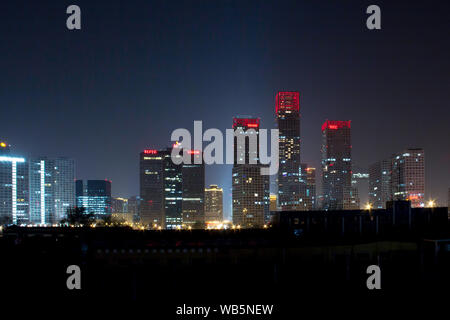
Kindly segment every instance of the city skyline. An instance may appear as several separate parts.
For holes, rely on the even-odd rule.
[[[138,153],[149,147],[161,149],[168,146],[171,131],[179,127],[191,128],[194,120],[202,120],[207,128],[230,129],[230,119],[239,114],[251,114],[261,118],[261,128],[273,128],[275,124],[275,96],[277,91],[300,91],[301,114],[302,162],[320,169],[320,125],[327,119],[352,119],[353,163],[364,168],[401,150],[414,147],[423,148],[427,154],[426,177],[426,198],[435,198],[440,206],[447,205],[449,173],[446,169],[450,159],[448,148],[437,143],[450,135],[446,120],[449,92],[446,88],[449,63],[445,53],[449,50],[443,28],[446,5],[437,3],[432,11],[419,10],[419,2],[408,2],[409,11],[398,3],[382,3],[387,26],[375,34],[365,29],[364,7],[325,2],[321,8],[289,1],[284,4],[250,2],[235,8],[231,2],[215,8],[212,4],[202,4],[199,9],[187,8],[183,4],[160,3],[121,8],[117,1],[101,5],[80,0],[79,5],[86,14],[82,30],[76,34],[64,30],[65,4],[44,5],[30,4],[19,10],[10,3],[5,5],[1,22],[9,32],[4,37],[8,45],[7,62],[0,77],[0,99],[3,115],[1,138],[13,145],[14,153],[30,158],[45,155],[54,157],[65,156],[75,159],[77,164],[77,179],[109,179],[113,181],[113,196],[128,197],[138,194]],[[206,185],[219,184],[224,190],[224,214],[229,217],[231,206],[231,166],[206,166]],[[427,46],[417,43],[418,39],[426,41]],[[409,21],[422,21],[419,26]]]

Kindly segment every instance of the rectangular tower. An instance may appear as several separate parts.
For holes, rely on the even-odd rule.
[[[140,199],[132,199],[131,204],[132,209],[139,211],[139,214],[141,223],[154,227],[165,227],[164,190],[164,165],[167,152],[153,149],[147,149],[140,153]]]
[[[386,159],[377,162],[369,166],[369,202],[371,206],[375,209],[382,209],[386,208],[386,202],[392,200],[391,183],[392,159]]]
[[[268,207],[269,203],[269,181],[268,176],[263,176],[260,171],[261,165],[259,162],[259,118],[248,118],[233,118],[233,128],[235,133],[234,144],[234,162],[232,172],[232,201],[233,223],[244,228],[258,228],[264,226],[265,218],[265,213],[269,211]],[[245,140],[245,144],[239,145],[237,135],[241,132]],[[250,164],[251,160],[255,164]]]
[[[189,164],[184,163],[182,166],[182,214],[183,224],[185,227],[198,228],[205,228],[205,166],[202,160],[202,152],[198,150],[189,150],[187,151],[191,156],[191,163]]]
[[[0,152],[0,224],[7,223],[18,224],[29,223],[29,211],[28,164],[24,157],[13,156],[9,154],[9,150],[6,152],[6,143],[2,142],[2,146],[0,148],[4,148],[4,152]]]
[[[39,224],[50,224],[57,223],[66,218],[67,210],[76,206],[75,183],[75,163],[73,159],[65,158],[53,158],[41,157],[30,159],[29,164],[29,183],[30,205],[30,216],[31,222]]]
[[[420,148],[410,148],[394,156],[392,160],[392,173],[391,180],[392,196],[393,200],[411,200],[411,207],[424,207],[425,203],[425,157],[424,150]]]
[[[303,210],[300,201],[305,190],[301,185],[300,141],[300,123],[299,100],[299,92],[278,92],[276,98],[276,116],[279,133],[279,160],[278,183],[278,199],[279,205],[283,211],[290,210]]]
[[[322,186],[323,200],[322,205],[324,210],[333,210],[352,209],[352,190],[351,181],[352,177],[351,142],[351,121],[333,121],[327,120],[322,126]]]

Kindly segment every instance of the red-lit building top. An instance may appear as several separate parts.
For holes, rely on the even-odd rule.
[[[238,127],[242,127],[246,129],[258,129],[260,124],[260,119],[258,118],[235,118],[237,117],[233,118],[233,129],[235,129]]]
[[[158,151],[154,149],[146,149],[142,152],[144,152],[144,154],[158,154]]]
[[[279,111],[294,111],[299,112],[299,92],[295,92],[294,91],[290,92],[278,92],[276,96],[276,113],[278,114]]]
[[[335,130],[343,128],[351,128],[351,120],[346,121],[342,121],[326,120],[322,126],[322,131],[324,131],[326,129]]]

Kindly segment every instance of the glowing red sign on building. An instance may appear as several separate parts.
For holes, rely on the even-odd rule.
[[[233,118],[233,129],[236,129],[237,127],[250,128],[259,128],[260,123],[260,119],[258,118]]]
[[[343,128],[351,128],[351,122],[350,120],[346,121],[342,121],[326,120],[322,126],[322,131],[326,130],[324,129],[337,130]]]
[[[153,149],[146,149],[145,151],[144,149],[144,154],[157,154],[158,152],[157,150]]]
[[[276,96],[276,112],[277,114],[279,110],[288,111],[294,111],[298,112],[299,110],[299,92],[278,92]]]

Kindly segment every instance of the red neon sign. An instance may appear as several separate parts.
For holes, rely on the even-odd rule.
[[[260,123],[260,119],[258,118],[233,118],[233,127],[234,129],[238,127],[251,128],[259,128]]]
[[[198,150],[187,150],[187,153],[191,155],[199,155],[200,153],[200,151]]]
[[[153,149],[146,149],[145,151],[144,149],[144,154],[157,154],[158,152],[157,150]]]
[[[326,129],[335,130],[345,128],[351,128],[351,120],[345,121],[326,120],[323,124],[322,127],[322,131],[324,131]]]

